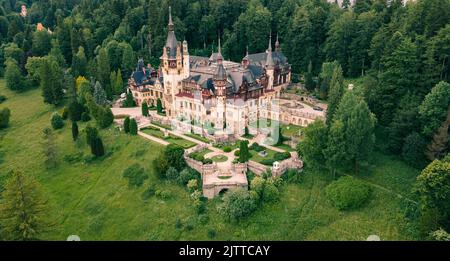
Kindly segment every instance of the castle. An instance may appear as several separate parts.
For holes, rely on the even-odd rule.
[[[135,100],[138,105],[145,103],[155,106],[159,98],[168,118],[182,122],[181,126],[192,131],[192,125],[198,126],[195,132],[205,132],[209,129],[208,133],[217,135],[226,134],[243,135],[246,127],[260,118],[275,120],[280,120],[278,104],[277,100],[280,96],[281,90],[291,82],[291,67],[286,58],[281,51],[279,42],[277,37],[274,50],[272,50],[272,40],[270,36],[267,52],[252,54],[247,53],[240,63],[223,60],[219,38],[218,52],[208,57],[190,56],[187,41],[179,42],[176,37],[171,14],[169,8],[168,36],[160,60],[160,67],[156,70],[149,65],[145,66],[143,60],[139,60],[136,70],[132,74],[128,84]]]

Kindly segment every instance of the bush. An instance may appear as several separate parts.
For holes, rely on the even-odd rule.
[[[279,198],[279,193],[278,188],[277,188],[272,180],[268,180],[260,177],[255,177],[251,182],[251,190],[255,192],[257,195],[260,202],[273,202],[278,200]]]
[[[6,96],[2,95],[0,95],[0,104],[4,102],[6,100]]]
[[[223,151],[227,153],[232,151],[232,148],[228,146],[225,146],[223,149]]]
[[[207,158],[203,160],[203,164],[212,164],[213,162],[214,161],[210,158]]]
[[[178,171],[173,167],[170,167],[166,172],[166,178],[169,180],[174,181],[178,179],[179,175]]]
[[[216,230],[212,229],[208,229],[207,236],[208,234],[208,238],[212,239],[215,238],[217,233],[216,234]]]
[[[9,122],[11,113],[9,109],[7,108],[3,108],[5,109],[0,110],[0,129],[5,128],[9,125]]]
[[[234,156],[239,157],[240,154],[240,150],[239,149],[234,152]]]
[[[90,121],[91,119],[91,118],[88,112],[83,112],[81,115],[81,121],[86,122]]]
[[[155,195],[157,197],[161,199],[168,199],[172,196],[171,195],[170,191],[162,190],[156,190]]]
[[[180,173],[178,177],[178,182],[183,185],[185,185],[191,180],[196,179],[194,180],[199,180],[200,178],[200,176],[198,172],[190,168],[184,168]]]
[[[253,142],[249,148],[251,150],[255,150],[253,151],[259,152],[263,151],[265,149],[264,147],[259,145],[258,143],[254,142],[254,144]]]
[[[63,119],[58,113],[54,113],[51,118],[51,122],[52,128],[56,130],[64,127],[64,123]]]
[[[256,201],[257,196],[253,194],[249,191],[239,188],[229,192],[225,194],[223,198],[223,202],[218,206],[218,210],[220,214],[224,216],[228,221],[236,221],[243,218],[248,216],[255,211],[257,206]]]
[[[357,179],[350,176],[344,176],[333,182],[326,187],[325,191],[326,195],[334,206],[340,210],[348,210],[355,209],[362,206],[369,198],[371,192],[370,187],[363,182]]]
[[[262,159],[260,163],[264,165],[270,166],[274,165],[272,164],[277,160],[273,159]]]
[[[198,183],[197,179],[192,179],[191,181],[190,179],[187,185],[188,191],[191,193],[195,191],[195,189],[196,191],[198,187]]]
[[[152,197],[155,196],[156,189],[154,185],[151,185],[142,193],[141,197],[143,200],[147,200]]]
[[[142,167],[137,163],[135,163],[123,171],[123,176],[124,178],[128,178],[130,188],[131,187],[140,187],[148,177],[148,176],[145,172],[144,168]]]
[[[62,111],[62,112],[61,116],[63,120],[67,120],[69,115],[69,112],[67,107],[64,107]]]
[[[274,159],[277,161],[282,161],[291,157],[290,153],[288,152],[276,152],[274,155]]]

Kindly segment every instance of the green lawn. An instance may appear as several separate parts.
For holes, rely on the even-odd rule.
[[[208,230],[215,229],[216,235],[215,240],[365,240],[369,234],[377,234],[384,240],[417,240],[413,230],[408,227],[403,215],[406,211],[404,199],[396,194],[407,195],[418,172],[395,159],[375,152],[372,164],[361,168],[360,177],[373,187],[372,199],[362,209],[346,212],[339,211],[332,207],[325,196],[324,189],[330,181],[328,172],[318,173],[306,169],[301,184],[286,184],[281,187],[280,199],[276,203],[264,205],[248,218],[236,223],[227,223],[217,211],[218,198],[208,201],[206,215],[198,217],[186,189],[178,185],[159,181],[152,170],[151,162],[164,149],[161,145],[133,136],[120,133],[113,127],[101,131],[108,157],[88,163],[82,160],[70,163],[63,160],[66,155],[76,155],[81,152],[84,158],[91,157],[82,133],[79,144],[72,141],[69,122],[62,130],[56,131],[59,165],[56,169],[46,170],[43,164],[44,158],[40,145],[42,128],[49,125],[49,120],[55,109],[43,103],[39,89],[19,94],[12,93],[4,87],[4,81],[0,79],[0,92],[8,98],[0,107],[8,107],[12,110],[11,127],[0,131],[0,185],[1,187],[9,170],[18,169],[37,178],[50,199],[53,211],[48,214],[57,224],[41,238],[45,240],[64,240],[70,235],[77,234],[84,240],[208,240]],[[122,177],[122,171],[137,161],[147,170],[149,178],[142,187],[136,189],[128,187],[128,181]],[[150,184],[154,184],[158,190],[169,191],[171,195],[167,200],[153,197],[144,202],[140,195]],[[182,228],[176,228],[177,219],[181,222]],[[80,124],[80,130],[85,129],[85,124]]]
[[[283,125],[285,124],[281,125],[281,129],[283,136],[288,137],[300,137],[301,129],[302,131],[303,127],[295,125],[290,124],[288,125]]]
[[[146,134],[162,139],[164,139],[164,133],[159,129],[151,127],[145,127],[147,128],[142,128],[141,131]]]
[[[265,159],[273,159],[276,152],[277,151],[270,150],[272,149],[265,148],[265,150],[267,153],[266,157],[260,156],[258,152],[254,150],[249,150],[251,155],[251,160],[260,163]]]
[[[224,162],[228,160],[228,157],[224,155],[218,155],[214,156],[211,158],[213,162]]]
[[[165,137],[163,132],[159,129],[151,127],[149,127],[141,129],[141,131],[147,134],[164,140],[172,144],[175,144],[180,146],[186,149],[193,147],[198,144],[184,139],[178,136],[173,135],[171,134],[170,133],[168,137]]]
[[[169,137],[165,137],[164,140],[172,144],[175,144],[180,146],[185,149],[187,149],[193,147],[197,145],[198,144],[188,140],[186,140],[180,137],[170,134],[169,133]]]

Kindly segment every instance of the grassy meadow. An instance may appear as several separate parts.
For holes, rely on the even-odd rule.
[[[359,177],[369,183],[373,189],[371,200],[360,209],[353,211],[337,211],[327,200],[323,189],[331,181],[330,174],[305,170],[300,184],[285,184],[281,189],[280,201],[264,205],[248,218],[236,223],[227,223],[216,210],[220,197],[208,202],[206,214],[198,215],[193,207],[187,190],[177,185],[158,180],[151,167],[151,162],[164,148],[160,145],[146,140],[138,136],[131,136],[120,133],[113,127],[100,131],[107,154],[103,159],[91,160],[89,149],[85,142],[85,135],[81,132],[87,124],[79,123],[81,133],[79,142],[72,142],[70,126],[68,121],[63,129],[56,131],[59,165],[55,169],[45,170],[41,143],[43,127],[50,125],[51,113],[63,109],[44,104],[39,89],[15,94],[6,88],[4,80],[0,80],[0,93],[8,98],[0,107],[9,107],[12,113],[10,127],[0,131],[0,189],[10,170],[18,169],[38,179],[47,195],[53,211],[49,214],[55,225],[41,237],[46,240],[65,240],[69,235],[76,234],[83,240],[209,240],[208,231],[214,230],[217,234],[212,240],[365,240],[370,234],[377,234],[384,240],[416,240],[414,231],[409,228],[404,218],[406,197],[418,171],[391,157],[375,152],[371,164],[362,167]],[[130,188],[122,173],[125,168],[137,162],[145,167],[149,177],[141,188]],[[145,200],[140,196],[151,183],[159,190],[169,191],[170,196],[164,199],[153,197]]]

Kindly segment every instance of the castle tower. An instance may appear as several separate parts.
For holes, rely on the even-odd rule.
[[[216,91],[217,105],[217,111],[216,126],[221,127],[219,128],[225,127],[226,119],[226,94],[227,76],[226,71],[223,65],[223,58],[221,52],[220,37],[218,43],[217,67],[213,77],[213,81],[214,87]]]
[[[166,113],[169,116],[173,116],[175,109],[174,96],[181,91],[181,82],[184,77],[185,73],[184,69],[182,48],[181,44],[177,41],[176,36],[174,30],[174,25],[172,20],[171,11],[171,7],[169,7],[169,12],[168,33],[165,45],[163,48],[163,54],[160,58],[162,67],[162,71],[164,80],[164,102],[163,106],[165,107]]]
[[[184,40],[183,43],[183,60],[184,78],[185,78],[189,77],[190,73],[190,58],[188,50],[188,45],[186,40]]]
[[[273,59],[271,41],[271,36],[270,34],[269,41],[269,45],[267,50],[267,54],[265,66],[266,74],[268,78],[268,83],[267,88],[268,90],[272,90],[273,89],[274,75],[274,69],[275,65]]]

